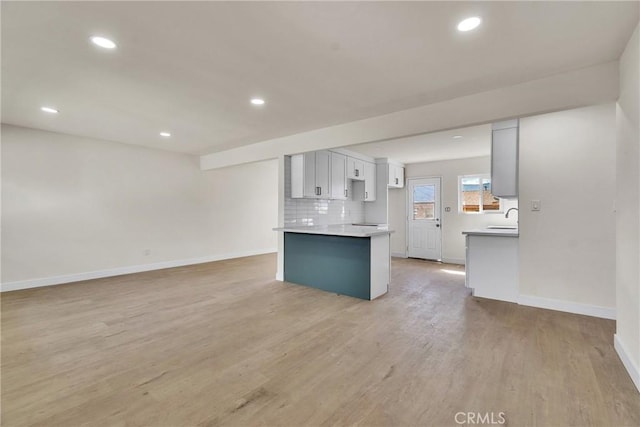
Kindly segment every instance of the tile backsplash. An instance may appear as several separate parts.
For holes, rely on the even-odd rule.
[[[364,221],[364,202],[348,200],[302,199],[291,199],[291,159],[287,156],[285,159],[285,200],[284,225],[317,225],[340,224],[358,223]],[[349,193],[352,194],[352,183],[349,181]]]

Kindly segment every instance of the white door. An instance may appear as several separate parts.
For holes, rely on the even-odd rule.
[[[408,225],[407,229],[408,257],[435,260],[441,260],[441,238],[440,205],[440,178],[422,178],[418,179],[409,179],[407,188],[408,192]]]

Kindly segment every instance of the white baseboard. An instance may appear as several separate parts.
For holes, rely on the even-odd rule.
[[[450,264],[465,265],[465,259],[447,258],[443,258],[442,261],[444,263]]]
[[[591,305],[583,304],[567,301],[520,294],[518,298],[518,304],[528,306],[553,310],[591,316],[596,317],[615,320],[616,318],[616,309],[614,308]]]
[[[264,249],[225,254],[182,260],[176,260],[154,263],[87,272],[41,278],[10,282],[0,284],[0,292],[5,292],[26,289],[69,283],[88,280],[142,272],[184,266],[236,258],[258,255],[277,252],[276,248]]]
[[[614,336],[614,347],[622,362],[639,392],[640,390],[640,370],[631,357],[622,342],[616,333]]]
[[[407,257],[406,253],[402,252],[392,252],[391,255],[391,257],[400,258],[407,258]]]
[[[450,264],[465,265],[465,259],[449,258],[443,258],[441,261],[444,263]],[[401,258],[408,258],[407,254],[402,252],[392,252],[390,257]]]

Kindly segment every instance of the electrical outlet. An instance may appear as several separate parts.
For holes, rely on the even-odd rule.
[[[149,249],[145,249],[144,251],[144,255],[147,256],[149,256],[151,252],[151,250]]]
[[[540,200],[531,200],[531,211],[540,211],[541,209],[541,204]]]

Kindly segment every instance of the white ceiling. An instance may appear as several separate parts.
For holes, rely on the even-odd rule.
[[[201,154],[401,110],[617,59],[638,20],[638,2],[16,2],[2,1],[2,122],[11,124],[195,154]],[[454,28],[459,20],[474,14],[482,17],[483,25],[471,33],[460,33]],[[119,46],[115,51],[104,51],[88,43],[91,35],[112,37]],[[268,104],[256,108],[247,102],[253,96],[264,96]],[[38,109],[43,105],[55,106],[61,113],[49,116]],[[174,135],[164,140],[157,134],[166,129]]]
[[[421,135],[406,137],[385,141],[363,144],[348,147],[349,150],[357,152],[376,158],[389,158],[406,164],[453,159],[489,156],[491,149],[491,124],[485,124],[476,126]],[[457,136],[462,138],[453,138]]]

